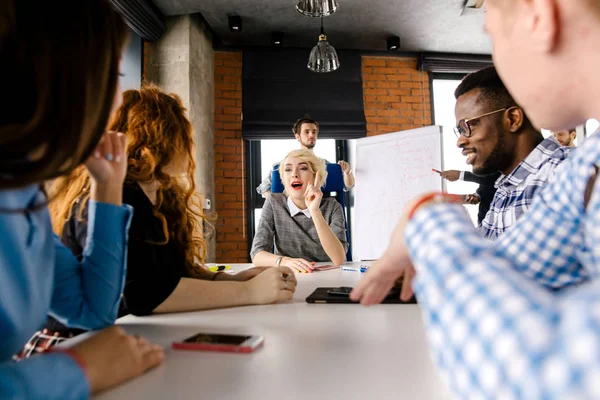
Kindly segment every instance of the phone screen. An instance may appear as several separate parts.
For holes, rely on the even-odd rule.
[[[184,340],[183,343],[187,343],[198,344],[202,343],[205,344],[217,344],[236,345],[240,345],[253,336],[233,335],[214,334],[202,333],[198,334]]]

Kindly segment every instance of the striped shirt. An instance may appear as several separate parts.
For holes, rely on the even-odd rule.
[[[484,237],[491,240],[495,240],[514,225],[519,218],[530,209],[533,200],[537,191],[551,181],[556,167],[569,155],[570,149],[559,144],[552,136],[541,142],[509,175],[500,175],[495,185],[497,189],[489,209],[479,228]]]
[[[323,248],[320,241],[312,218],[306,216],[303,212],[299,212],[292,216],[285,195],[280,193],[273,193],[267,198],[263,207],[259,224],[254,238],[250,255],[252,259],[261,251],[293,258],[302,258],[308,261],[322,262],[330,260]],[[346,253],[348,247],[343,212],[340,204],[333,197],[321,199],[320,209],[324,218],[333,232],[340,241]]]

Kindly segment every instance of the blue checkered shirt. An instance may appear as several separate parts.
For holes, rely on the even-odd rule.
[[[495,240],[514,225],[519,218],[530,209],[535,195],[539,189],[543,187],[552,180],[555,168],[568,156],[570,149],[562,146],[552,136],[544,140],[508,175],[501,175],[496,182],[497,190],[492,201],[488,212],[480,225],[480,231],[486,239]]]
[[[600,177],[591,188],[589,202],[585,208],[584,194],[594,170],[600,166],[600,134],[590,138],[557,169],[555,179],[539,192],[527,213],[507,232],[495,242],[482,239],[462,206],[447,204],[434,205],[418,211],[405,229],[406,242],[417,271],[414,287],[424,319],[431,350],[443,378],[456,397],[466,399],[600,399]]]

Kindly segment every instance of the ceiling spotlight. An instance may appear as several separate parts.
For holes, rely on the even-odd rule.
[[[397,36],[392,36],[387,39],[387,49],[390,50],[398,50],[400,47],[400,38]]]
[[[339,5],[337,0],[301,0],[297,2],[296,8],[297,12],[310,17],[323,17],[328,16],[334,13],[339,9]]]
[[[242,31],[242,18],[238,15],[232,15],[228,17],[229,28],[231,32],[238,32]]]
[[[284,35],[283,32],[272,32],[271,41],[272,44],[276,46],[281,46],[283,43],[283,39]]]

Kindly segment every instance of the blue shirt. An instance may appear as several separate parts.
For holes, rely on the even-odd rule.
[[[539,189],[543,187],[552,180],[555,168],[569,155],[570,149],[562,146],[552,136],[542,141],[509,175],[501,174],[495,185],[497,189],[487,213],[480,226],[480,231],[486,239],[495,240],[514,225],[520,217],[530,209],[534,198]]]
[[[431,349],[443,377],[457,398],[470,399],[600,399],[600,175],[592,186],[592,175],[600,168],[600,135],[593,135],[556,170],[555,179],[539,192],[527,213],[507,232],[495,242],[481,239],[462,206],[445,204],[428,207],[418,211],[405,229],[406,242],[417,272],[414,288],[423,314]]]
[[[82,261],[77,260],[52,231],[50,217],[46,207],[31,208],[46,201],[44,194],[35,186],[0,191],[0,224],[0,399],[82,399],[90,396],[90,388],[83,371],[68,355],[55,353],[33,357],[18,363],[11,362],[11,355],[18,352],[35,331],[41,327],[49,313],[68,326],[90,329],[99,329],[112,324],[116,318],[121,295],[124,286],[127,234],[132,212],[129,206],[122,207],[90,201],[88,238]],[[4,210],[28,210],[23,212],[8,212]]]

